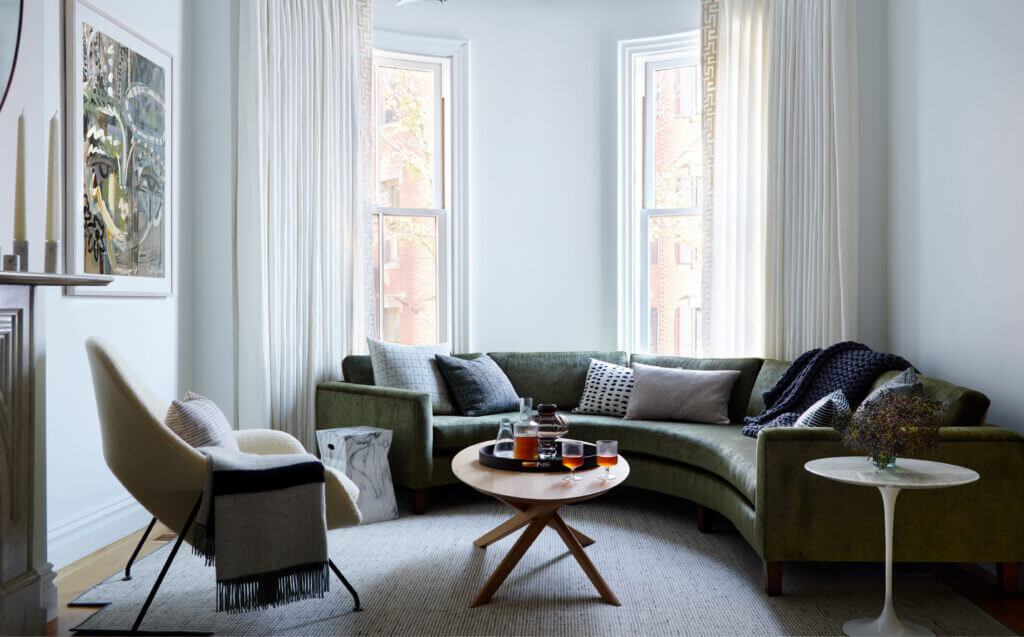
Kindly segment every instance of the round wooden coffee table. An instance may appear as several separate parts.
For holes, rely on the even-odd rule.
[[[557,532],[605,601],[616,606],[622,605],[582,548],[595,542],[566,523],[557,512],[562,505],[592,499],[605,493],[621,483],[629,476],[629,463],[620,455],[613,472],[616,477],[610,480],[602,480],[597,477],[603,474],[603,468],[576,471],[583,480],[571,482],[561,480],[568,473],[534,473],[498,470],[481,465],[478,459],[480,448],[492,442],[487,441],[462,449],[452,460],[452,471],[458,479],[475,489],[500,500],[521,512],[476,540],[473,545],[483,548],[525,526],[525,530],[470,604],[474,607],[488,602],[545,527],[550,526]]]

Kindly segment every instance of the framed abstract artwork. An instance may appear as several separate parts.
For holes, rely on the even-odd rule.
[[[68,0],[66,14],[66,104],[67,184],[65,238],[67,271],[72,274],[99,274],[111,276],[115,281],[104,288],[67,288],[70,295],[167,296],[173,294],[173,134],[173,56],[84,0]]]

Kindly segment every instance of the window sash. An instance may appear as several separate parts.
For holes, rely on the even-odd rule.
[[[368,216],[371,225],[374,217],[378,218],[377,230],[378,254],[378,261],[375,265],[378,271],[376,285],[378,291],[375,310],[378,318],[375,322],[375,338],[383,339],[384,292],[384,216],[397,216],[432,217],[436,220],[436,245],[435,273],[437,284],[437,310],[438,314],[437,335],[437,343],[451,342],[450,307],[451,292],[450,269],[449,215],[446,209],[438,209],[375,207]]]
[[[702,214],[701,210],[694,208],[684,208],[682,209],[644,209],[640,211],[640,237],[639,246],[640,280],[639,305],[641,312],[645,310],[649,313],[652,308],[650,301],[651,265],[650,248],[650,221],[652,217],[683,216],[698,216]],[[649,322],[640,321],[638,339],[642,352],[650,352],[651,338]]]
[[[375,178],[373,198],[374,204],[380,204],[381,153],[378,147],[380,124],[378,120],[382,112],[378,87],[379,68],[384,67],[399,68],[431,72],[433,77],[433,129],[434,135],[432,153],[433,203],[447,209],[449,205],[445,198],[448,189],[445,181],[448,174],[446,163],[449,143],[446,123],[445,102],[448,96],[448,85],[450,81],[447,59],[440,59],[424,56],[387,51],[375,50],[373,59],[374,131],[374,156]]]
[[[385,296],[383,292],[384,216],[434,217],[436,221],[436,235],[437,335],[437,343],[452,343],[454,334],[452,322],[452,237],[450,219],[451,197],[450,171],[451,151],[451,115],[446,107],[452,82],[450,57],[410,54],[389,50],[374,49],[373,67],[375,128],[374,133],[374,155],[375,177],[373,202],[368,208],[367,222],[371,224],[374,218],[378,219],[377,240],[379,246],[377,262],[372,265],[378,269],[376,286],[380,293],[376,295],[374,330],[376,338],[382,338]],[[433,158],[433,184],[435,208],[388,207],[379,205],[380,193],[380,153],[378,147],[378,119],[382,113],[378,88],[378,69],[383,66],[429,71],[433,73],[433,123],[434,129]]]
[[[682,66],[700,65],[699,55],[687,54],[673,54],[666,58],[647,61],[644,65],[644,80],[640,92],[643,97],[643,122],[641,134],[643,149],[642,191],[643,195],[642,206],[646,209],[655,209],[655,162],[656,152],[655,135],[657,99],[655,77],[655,71]]]

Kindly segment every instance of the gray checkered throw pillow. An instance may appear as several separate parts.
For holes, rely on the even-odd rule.
[[[434,414],[447,415],[456,413],[448,389],[434,358],[436,354],[449,355],[450,351],[446,344],[415,346],[403,345],[367,338],[375,384],[379,386],[410,390],[430,395]]]

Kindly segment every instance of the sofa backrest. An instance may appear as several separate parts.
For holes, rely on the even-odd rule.
[[[346,382],[367,385],[374,385],[374,379],[370,355],[349,355],[343,359],[342,364],[343,380]]]
[[[350,355],[343,358],[342,365],[343,381],[351,383],[369,385],[375,385],[371,359],[369,355]],[[453,356],[460,358],[469,359],[478,357],[480,353],[469,353],[467,354],[454,354]]]
[[[930,399],[939,401],[942,405],[939,410],[938,419],[940,426],[975,426],[984,424],[986,415],[990,404],[990,399],[982,393],[935,378],[918,374],[918,377],[922,383],[926,396]],[[890,371],[882,373],[872,386],[872,391],[888,380],[901,373],[896,371]]]
[[[630,365],[637,363],[662,367],[698,370],[734,370],[740,372],[740,378],[734,385],[729,398],[728,411],[730,422],[741,423],[746,412],[754,384],[762,365],[763,360],[759,358],[695,358],[650,354],[633,354],[630,359]]]
[[[577,406],[583,392],[590,359],[592,358],[624,366],[628,364],[628,354],[622,351],[583,351],[579,352],[488,352],[490,356],[507,375],[519,396],[532,397],[534,408],[541,403],[555,403],[561,409],[570,409]]]
[[[789,366],[791,362],[773,359],[765,359],[756,377],[746,410],[746,416],[758,416],[764,409],[763,393],[775,385]]]
[[[929,376],[919,375],[927,397],[942,402],[938,418],[940,426],[972,426],[984,424],[990,400],[982,393]],[[746,413],[750,416],[757,416],[764,408],[762,394],[773,386],[783,374],[789,365],[788,361],[768,359],[764,361],[752,391]],[[879,375],[872,387],[872,391],[901,372],[889,371]]]

